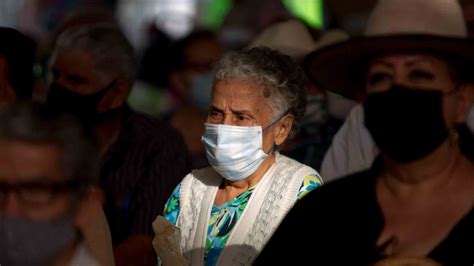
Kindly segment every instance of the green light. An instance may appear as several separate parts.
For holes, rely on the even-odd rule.
[[[305,22],[310,26],[314,28],[318,28],[321,29],[324,25],[324,13],[323,0],[282,0],[283,3],[288,9],[292,14],[301,19]]]
[[[233,4],[233,0],[210,0],[204,12],[205,16],[202,17],[202,22],[207,28],[212,29],[218,29],[221,25],[225,17],[230,10]]]

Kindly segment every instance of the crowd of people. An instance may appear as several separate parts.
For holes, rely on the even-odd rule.
[[[140,59],[114,19],[69,19],[59,27],[49,54],[45,82],[38,85],[33,70],[38,59],[36,42],[13,28],[0,28],[0,199],[0,264],[16,266],[27,265],[281,265],[472,265],[474,261],[474,75],[474,38],[469,36],[462,9],[457,0],[379,0],[368,21],[363,36],[352,37],[339,30],[329,30],[317,36],[302,22],[294,19],[275,22],[244,47],[230,49],[211,31],[197,30],[181,40],[172,41],[160,33]],[[47,90],[37,89],[47,83]]]

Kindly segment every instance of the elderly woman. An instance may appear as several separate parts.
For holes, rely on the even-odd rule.
[[[286,214],[296,201],[321,184],[322,180],[315,170],[279,154],[278,147],[293,134],[305,112],[305,74],[291,58],[268,48],[261,47],[227,54],[221,59],[217,67],[212,97],[212,103],[202,139],[206,149],[208,161],[212,167],[194,171],[184,178],[169,200],[164,215],[169,221],[179,227],[181,232],[181,250],[190,265],[244,265],[251,264]]]
[[[370,169],[325,185],[298,202],[282,223],[257,260],[256,265],[272,263],[302,265],[310,263],[316,265],[371,265],[382,260],[399,260],[397,264],[380,264],[385,265],[421,265],[409,263],[425,263],[449,265],[472,265],[474,261],[474,168],[472,150],[469,156],[465,145],[472,142],[472,135],[464,125],[472,100],[473,89],[471,72],[474,61],[474,41],[467,38],[461,10],[457,1],[435,0],[380,0],[369,21],[366,35],[313,53],[306,61],[312,77],[325,87],[352,97],[364,97],[365,124],[382,153]],[[310,227],[317,229],[304,232],[304,238],[311,240],[301,241],[301,230]]]

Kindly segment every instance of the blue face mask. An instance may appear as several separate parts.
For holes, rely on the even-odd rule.
[[[261,126],[252,126],[248,127],[224,125],[220,124],[205,124],[205,131],[202,137],[202,140],[205,147],[208,160],[213,169],[217,172],[224,178],[230,181],[237,181],[244,180],[256,171],[273,149],[267,153],[262,150],[263,140],[262,134],[265,130],[271,127],[285,116],[289,112],[286,112],[263,130]]]
[[[214,78],[214,74],[213,70],[203,74],[197,74],[191,77],[191,100],[194,105],[200,110],[204,113],[208,112],[211,104],[212,94],[212,89]]]

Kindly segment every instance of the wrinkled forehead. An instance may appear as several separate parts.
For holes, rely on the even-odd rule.
[[[214,100],[224,100],[227,102],[231,102],[236,105],[255,106],[262,104],[264,99],[264,88],[252,80],[248,79],[227,79],[225,80],[216,80],[213,88],[212,95]]]
[[[212,96],[212,105],[222,110],[244,110],[256,115],[269,116],[271,115],[272,111],[271,107],[269,106],[267,97],[265,97],[265,88],[261,85],[251,79],[230,79],[226,80],[217,80],[214,86]]]

